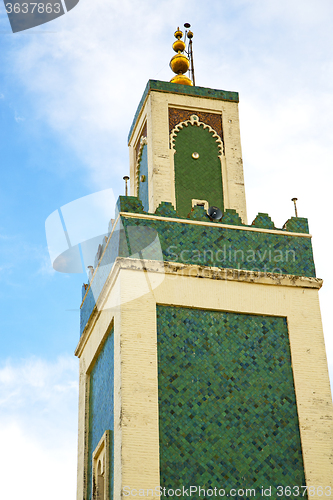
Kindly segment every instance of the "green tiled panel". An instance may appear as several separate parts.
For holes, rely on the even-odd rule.
[[[231,488],[256,488],[258,494],[261,487],[300,486],[305,483],[286,318],[259,316],[157,305],[160,462],[161,486],[172,489],[193,486]]]
[[[219,157],[220,151],[217,143],[211,132],[202,126],[193,125],[189,125],[180,130],[176,135],[174,160],[175,170],[175,183],[177,212],[180,216],[185,217],[190,213],[192,206],[192,199],[208,200],[210,206],[218,206],[223,212],[223,199],[222,186],[221,163]],[[191,156],[195,152],[199,154],[199,158],[195,159]]]
[[[222,223],[218,222],[213,225],[184,224],[170,202],[162,202],[156,210],[158,216],[175,218],[177,222],[165,220],[133,218],[122,215],[103,256],[100,260],[94,280],[94,293],[89,289],[80,312],[80,330],[82,334],[100,293],[117,257],[131,257],[231,269],[237,269],[259,273],[262,277],[267,273],[286,274],[309,277],[316,277],[311,239],[287,234],[282,228],[274,233],[252,231],[242,224],[239,216],[234,209],[226,209],[222,218]],[[137,197],[120,196],[117,202],[115,218],[117,219],[119,212],[130,212],[144,215],[142,203]],[[292,217],[286,224],[286,231],[308,233],[307,219]],[[256,224],[266,229],[273,228],[274,224],[268,215],[261,213],[256,218]],[[191,220],[210,221],[202,207],[196,207],[190,214]],[[235,226],[231,228],[223,224]]]
[[[272,221],[268,214],[264,213],[258,213],[252,224],[254,226],[259,228],[270,229],[275,229],[274,223]]]
[[[272,234],[265,232],[258,232],[227,228],[219,224],[212,226],[207,226],[149,219],[128,218],[121,216],[122,222],[125,229],[132,227],[141,227],[142,231],[137,233],[138,237],[137,248],[145,248],[151,241],[151,230],[155,230],[155,234],[158,238],[161,246],[164,261],[233,269],[240,269],[265,273],[291,274],[298,276],[315,276],[315,270],[312,251],[311,239],[287,235],[281,230],[281,234]]]
[[[307,218],[293,217],[287,221],[285,225],[287,231],[297,232],[304,233],[309,233],[309,230]]]

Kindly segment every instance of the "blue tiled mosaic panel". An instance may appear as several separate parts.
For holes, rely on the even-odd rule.
[[[89,404],[89,430],[88,463],[87,480],[88,494],[87,496],[88,500],[92,500],[92,454],[106,430],[113,431],[114,425],[114,337],[112,328],[96,361],[90,375]],[[112,494],[113,472],[113,445],[110,438],[110,465],[111,463],[110,478],[111,490],[110,499],[113,498]]]
[[[305,481],[286,320],[279,317],[256,316],[158,305],[157,310],[159,408],[160,454],[161,486],[172,489],[191,486],[234,488],[255,488],[297,485],[304,485]]]
[[[147,144],[144,144],[142,149],[140,161],[139,166],[139,176],[138,174],[139,182],[139,191],[138,196],[142,203],[144,211],[148,212],[149,208],[148,180],[148,163]],[[145,176],[145,180],[142,183],[141,178],[142,174]]]

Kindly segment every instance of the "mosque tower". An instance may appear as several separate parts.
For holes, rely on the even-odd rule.
[[[117,202],[115,219],[111,221],[108,236],[100,247],[89,284],[84,286],[81,310],[81,336],[75,353],[80,359],[79,433],[77,500],[119,500],[124,497],[142,496],[174,498],[258,497],[287,498],[304,497],[321,498],[333,495],[333,413],[318,295],[323,280],[316,277],[307,218],[291,217],[282,228],[277,228],[266,213],[259,213],[250,225],[247,219],[238,112],[238,93],[194,86],[193,64],[190,78],[185,75],[192,61],[192,32],[184,34],[178,29],[173,47],[176,53],[170,64],[176,76],[169,82],[149,80],[133,120],[128,139],[130,155],[130,196],[120,196]]]

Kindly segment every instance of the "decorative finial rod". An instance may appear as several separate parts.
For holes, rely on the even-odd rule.
[[[174,35],[177,40],[173,44],[173,50],[178,53],[174,56],[173,56],[170,62],[170,66],[172,70],[176,75],[171,80],[172,83],[187,85],[193,85],[192,80],[183,74],[189,70],[190,64],[190,60],[184,53],[186,46],[185,42],[182,39],[183,33],[178,27]],[[193,36],[193,32],[185,32],[185,39],[187,35],[190,40],[190,44]],[[190,26],[186,23],[185,27]]]
[[[296,202],[298,199],[294,197],[295,198],[293,198],[290,200],[294,202],[295,213],[295,216],[298,217],[297,210]]]
[[[185,42],[186,40],[186,35],[189,40],[188,53],[188,54],[190,61],[190,70],[189,70],[191,74],[193,85],[194,87],[195,85],[194,67],[193,56],[193,49],[192,44],[193,32],[189,30],[190,31],[185,31]],[[185,23],[184,26],[186,29],[190,28],[191,25],[189,23]]]
[[[127,175],[123,177],[123,180],[125,180],[125,196],[128,196],[128,184],[127,184],[129,179],[129,175],[128,177]]]

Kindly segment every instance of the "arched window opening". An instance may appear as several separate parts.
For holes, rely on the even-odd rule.
[[[104,500],[104,492],[105,486],[104,481],[104,469],[101,458],[98,462],[97,471],[97,500]]]

